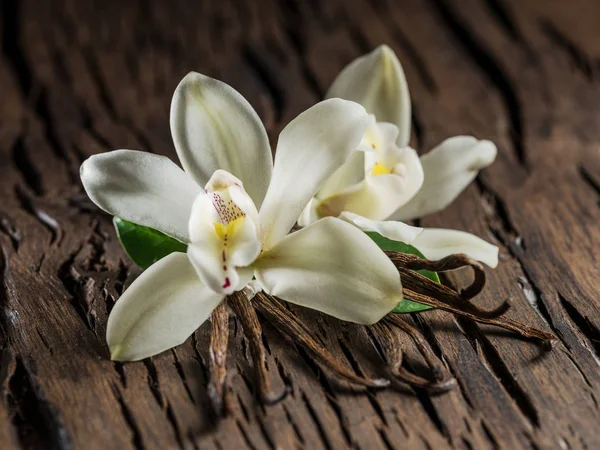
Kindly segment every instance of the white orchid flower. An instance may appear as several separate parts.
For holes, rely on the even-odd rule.
[[[471,234],[453,230],[427,229],[410,240],[411,232],[407,225],[397,221],[411,220],[441,210],[450,204],[474,179],[480,170],[492,164],[498,151],[492,142],[468,136],[457,136],[448,139],[420,158],[409,145],[411,122],[411,105],[409,91],[403,70],[394,52],[385,44],[353,61],[336,78],[327,94],[327,98],[341,98],[354,101],[364,106],[370,115],[370,122],[361,144],[345,165],[327,180],[303,212],[298,224],[305,226],[323,217],[330,216],[338,217],[353,223],[366,231],[376,231],[386,237],[412,244],[428,258],[437,259],[453,253],[464,253],[494,268],[498,262],[498,248]]]
[[[81,178],[87,194],[102,210],[131,222],[153,228],[188,244],[187,254],[173,253],[148,268],[126,291],[117,302],[108,319],[107,338],[113,360],[138,360],[161,352],[183,342],[204,322],[227,295],[243,289],[254,292],[257,284],[268,293],[294,303],[318,310],[344,320],[365,324],[377,322],[403,299],[400,277],[394,265],[369,237],[353,226],[336,218],[320,220],[297,232],[288,235],[303,209],[325,180],[341,167],[359,144],[367,126],[368,116],[362,105],[339,99],[325,100],[301,114],[282,131],[279,137],[274,165],[265,128],[248,102],[230,86],[197,73],[189,73],[176,88],[171,107],[171,129],[176,150],[184,170],[165,157],[132,150],[120,150],[92,156],[81,166]]]

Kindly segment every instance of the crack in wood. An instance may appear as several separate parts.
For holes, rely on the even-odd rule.
[[[377,431],[381,441],[384,445],[387,450],[396,450],[396,447],[393,446],[392,441],[383,428],[379,428]]]
[[[466,404],[471,410],[475,410],[473,402],[469,395],[468,391],[465,387],[461,379],[457,375],[451,364],[447,362],[448,359],[444,353],[438,340],[434,332],[433,326],[419,314],[410,314],[415,326],[420,332],[429,345],[431,349],[440,362],[447,368],[450,377],[454,378],[457,382],[458,387]],[[440,273],[440,279],[443,284],[450,286],[453,285],[443,273]],[[457,330],[464,335],[466,335],[454,317],[453,323],[457,326]]]
[[[506,5],[505,5],[503,0],[483,0],[489,10],[511,39],[521,45],[524,41],[521,31],[516,25],[511,13]]]
[[[301,392],[300,398],[301,398],[314,424],[322,442],[327,450],[331,450],[333,447],[324,425],[320,419],[314,407],[305,392]],[[345,438],[349,446],[350,442],[348,438]]]
[[[267,428],[262,415],[258,415],[257,418],[257,422],[262,435],[264,437],[265,441],[270,449],[275,450],[277,447],[274,438],[271,434]]]
[[[247,406],[241,397],[239,393],[236,393],[236,398],[240,407],[240,409],[242,412],[243,417],[245,418],[246,422],[250,423],[251,422],[251,418],[249,414],[249,411]]]
[[[539,26],[542,32],[547,36],[549,40],[566,54],[574,68],[580,71],[585,78],[589,81],[593,81],[595,74],[594,67],[589,57],[584,52],[584,51],[578,48],[575,43],[564,34],[559,31],[553,24],[547,21],[542,21]]]
[[[569,352],[565,352],[566,356],[567,356],[577,372],[586,385],[591,388],[594,389],[594,387],[588,376],[585,374],[580,365]],[[596,405],[598,404],[596,399],[592,392],[591,398]]]
[[[160,386],[157,369],[151,358],[143,359],[143,363],[146,368],[147,372],[147,384],[155,399],[157,403],[162,410],[165,410],[167,403],[161,391]]]
[[[171,351],[174,360],[174,364],[178,374],[181,380],[187,394],[190,400],[194,405],[196,402],[189,386],[185,372],[177,354],[175,347]]]
[[[534,427],[540,428],[541,424],[538,411],[530,396],[520,385],[515,377],[498,352],[481,330],[476,324],[465,318],[457,317],[456,319],[461,325],[467,336],[469,341],[480,358],[495,376],[498,381],[513,400],[518,408]]]
[[[86,327],[98,337],[96,326],[96,318],[95,309],[96,297],[95,292],[96,284],[95,280],[85,275],[75,267],[75,261],[83,249],[83,244],[73,252],[69,256],[60,266],[57,275],[66,291],[71,297],[69,302]]]
[[[247,431],[244,426],[239,419],[235,421],[238,429],[245,442],[251,450],[258,450],[250,438]]]
[[[35,375],[21,357],[17,356],[12,364],[13,369],[8,382],[9,390],[7,395],[9,407],[12,411],[12,423],[17,431],[20,442],[23,448],[40,448],[45,447],[60,450],[72,450],[73,446],[62,418],[57,409],[47,400],[43,391],[36,381]]]
[[[595,193],[599,199],[596,204],[600,207],[600,182],[594,179],[590,172],[583,166],[579,166],[578,169],[582,179]]]
[[[91,47],[84,46],[79,49],[87,68],[88,72],[96,87],[97,92],[102,104],[108,115],[108,118],[116,124],[121,125],[128,129],[139,142],[145,151],[154,153],[153,147],[150,143],[150,141],[141,130],[134,125],[130,119],[121,116],[118,112],[109,90],[104,79],[95,55]],[[113,148],[91,125],[92,123],[89,117],[89,113],[87,113],[86,128],[92,137],[109,149]],[[80,110],[85,111],[83,105],[79,103]]]
[[[411,123],[412,125],[411,130],[413,134],[416,141],[415,148],[420,149],[421,154],[430,150],[423,148],[423,138],[425,133],[424,126],[419,114],[419,109],[417,105],[413,102],[411,109]]]
[[[24,210],[42,224],[51,234],[50,245],[55,244],[60,245],[64,234],[61,227],[56,219],[39,207],[37,203],[32,196],[27,193],[18,185],[15,189],[15,194],[20,203],[23,210]]]
[[[288,421],[291,425],[299,444],[302,446],[306,444],[306,441],[296,421],[290,412],[288,407],[284,404],[282,404],[282,407],[285,413],[285,415]]]
[[[54,355],[53,349],[52,348],[47,340],[44,336],[42,332],[36,326],[36,332],[43,344],[52,356]]]
[[[96,87],[99,98],[110,118],[115,121],[119,120],[114,103],[110,95],[104,80],[102,77],[100,67],[92,50],[87,46],[81,48],[81,53],[86,64],[88,72]]]
[[[170,424],[175,436],[179,448],[184,449],[184,437],[182,434],[174,412],[171,404],[168,400],[166,402],[165,414],[167,419]]]
[[[295,51],[300,63],[300,73],[307,87],[315,96],[318,101],[324,99],[326,92],[324,88],[319,84],[318,78],[314,73],[310,66],[306,57],[306,41],[303,36],[302,27],[298,26],[303,20],[299,13],[298,7],[291,1],[286,2],[276,2],[281,11],[283,30],[288,39],[291,48]]]
[[[23,98],[27,98],[31,90],[34,83],[31,69],[24,56],[25,54],[21,47],[21,2],[18,0],[6,0],[0,3],[1,11],[0,17],[3,34],[2,37],[2,50],[6,59],[12,67],[15,73],[15,78],[19,85]]]
[[[275,357],[275,364],[280,377],[284,383],[288,391],[290,396],[295,396],[295,392],[293,380],[290,374],[286,372],[286,370],[279,358]]]
[[[145,448],[141,431],[137,423],[134,415],[128,406],[122,395],[120,391],[117,387],[113,385],[112,390],[115,398],[119,406],[122,416],[130,431],[131,435],[131,442],[135,450],[144,450]]]
[[[125,366],[122,362],[114,361],[113,362],[113,367],[114,369],[117,373],[119,377],[120,382],[123,387],[123,388],[127,388],[127,379],[125,370]]]
[[[348,425],[347,420],[337,400],[337,396],[325,375],[321,370],[316,361],[300,346],[295,345],[298,354],[318,381],[323,390],[328,404],[335,414],[347,444],[349,445],[353,445],[353,440]],[[305,402],[308,401],[308,397],[304,398],[306,394],[302,393]]]
[[[11,277],[8,252],[5,248],[3,241],[0,241],[0,349],[2,353],[2,359],[0,362],[0,381],[3,382],[6,375],[5,371],[9,366],[10,358],[12,358],[12,354],[7,347],[9,346],[11,336],[10,335],[11,322],[10,317],[12,314],[10,307],[10,301],[9,288],[8,284]]]
[[[427,415],[435,427],[440,433],[443,436],[447,439],[450,444],[451,436],[447,426],[441,418],[437,411],[435,406],[432,401],[430,396],[425,392],[421,390],[415,390],[415,395],[419,402],[423,410]]]
[[[370,0],[371,5],[386,28],[389,34],[404,52],[417,73],[426,90],[433,95],[437,95],[439,90],[434,78],[427,65],[417,49],[413,44],[407,35],[403,32],[401,27],[394,23],[393,16],[390,6],[387,2],[382,2],[379,0]],[[363,36],[363,41],[367,40]]]
[[[491,429],[484,419],[481,422],[482,431],[483,430],[485,435],[492,445],[493,448],[500,448],[500,446],[499,442],[494,435],[491,430]]]
[[[245,62],[254,74],[257,79],[265,89],[272,101],[274,108],[276,124],[281,122],[286,105],[286,94],[274,70],[271,69],[268,61],[264,58],[254,49],[250,45],[246,45],[242,50],[242,54]]]
[[[563,308],[582,334],[586,337],[591,347],[596,355],[596,361],[600,362],[600,329],[594,325],[592,321],[579,312],[572,302],[570,301],[564,296],[558,293],[558,297]]]
[[[192,335],[190,343],[194,352],[194,358],[199,364],[202,371],[203,380],[209,380],[209,371],[207,363],[204,359],[202,355],[199,350],[198,344],[198,340],[197,335],[198,331],[197,331]]]
[[[47,92],[46,88],[41,86],[37,90],[37,98],[35,102],[35,110],[43,125],[45,136],[51,149],[57,157],[67,163],[72,162],[67,151],[64,147],[56,133],[57,126],[49,109],[48,103]],[[78,181],[78,173],[74,175],[71,171],[67,172],[71,175],[71,183],[75,185]]]
[[[356,358],[349,347],[343,339],[338,339],[338,344],[342,352],[352,368],[357,375],[361,377],[366,377],[365,372],[361,369],[359,361]],[[377,415],[385,425],[388,425],[387,419],[386,419],[383,407],[379,402],[375,394],[371,392],[367,391],[366,393],[367,399],[371,405],[373,409]],[[348,340],[348,335],[344,337]]]
[[[519,232],[513,222],[509,213],[506,203],[501,196],[481,179],[481,177],[477,177],[476,184],[480,193],[480,198],[486,214],[486,219],[488,223],[488,228],[497,240],[509,251],[511,251],[511,246],[515,245],[522,250],[526,250],[525,243]]]
[[[41,175],[37,167],[33,163],[24,144],[24,138],[21,134],[16,140],[12,148],[12,156],[16,169],[20,172],[24,182],[37,196],[43,195],[45,191]]]

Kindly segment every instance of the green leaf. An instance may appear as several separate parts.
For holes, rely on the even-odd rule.
[[[147,268],[157,261],[174,252],[187,252],[187,245],[154,229],[136,224],[119,218],[115,216],[113,222],[119,239],[128,256],[132,259],[135,264],[144,269]]]
[[[425,258],[423,254],[416,248],[408,244],[386,238],[375,232],[365,232],[383,251],[395,251],[401,253],[412,254],[420,257]],[[432,308],[430,306],[424,305],[404,299],[391,311],[395,313],[407,313],[424,311]],[[436,272],[423,270],[419,270],[418,273],[438,283],[440,282],[439,278]]]

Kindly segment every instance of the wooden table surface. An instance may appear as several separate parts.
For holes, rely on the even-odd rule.
[[[122,1],[2,1],[0,73],[0,448],[121,449],[213,448],[218,449],[306,448],[417,449],[471,448],[600,449],[600,317],[598,255],[600,240],[600,3],[595,0],[352,0],[304,1],[251,0],[126,2]],[[384,42],[396,51],[406,72],[414,105],[413,145],[422,152],[450,136],[466,133],[495,141],[499,149],[497,160],[446,211],[424,218],[420,224],[467,230],[495,243],[502,250],[499,268],[488,271],[489,284],[478,303],[490,307],[507,298],[513,299],[509,316],[557,334],[561,343],[550,354],[510,335],[435,311],[411,318],[459,381],[456,389],[441,396],[390,390],[358,395],[339,388],[310,357],[264,322],[268,370],[275,386],[288,385],[293,391],[282,403],[262,409],[253,398],[253,373],[245,339],[233,320],[229,360],[233,405],[231,416],[217,424],[209,418],[206,395],[208,323],[186,343],[159,356],[138,363],[120,364],[109,361],[104,337],[107,313],[122,292],[140,273],[121,250],[109,217],[87,201],[79,181],[79,164],[89,155],[117,148],[143,149],[175,158],[168,125],[169,101],[179,80],[191,69],[217,77],[237,88],[260,113],[273,139],[288,121],[323,97],[333,78],[348,62]],[[383,366],[365,329],[295,308],[340,360],[361,374],[375,374]],[[404,344],[417,370],[419,355],[407,338]]]

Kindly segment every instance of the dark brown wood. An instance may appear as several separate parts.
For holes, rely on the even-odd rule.
[[[3,0],[0,15],[0,356],[0,448],[104,449],[225,448],[395,449],[406,448],[539,448],[600,449],[600,322],[598,252],[600,245],[600,37],[600,5],[594,0],[354,0],[302,1],[250,0],[121,2]],[[267,370],[275,388],[286,386],[292,391],[284,401],[264,409],[256,405],[249,346],[236,319],[230,321],[229,361],[232,414],[216,424],[210,414],[208,397],[210,323],[205,324],[185,344],[149,360],[127,364],[111,363],[105,341],[106,318],[118,296],[140,273],[121,250],[108,217],[87,201],[79,182],[78,166],[89,155],[118,148],[142,149],[175,158],[168,125],[169,103],[176,84],[191,69],[224,79],[243,94],[263,118],[273,143],[284,124],[321,98],[338,72],[351,60],[384,42],[396,51],[406,71],[414,107],[413,143],[422,153],[451,135],[472,134],[498,143],[498,159],[447,210],[422,219],[421,226],[456,228],[472,232],[501,246],[501,262],[497,270],[487,270],[488,284],[476,303],[487,310],[510,298],[508,317],[556,334],[560,342],[554,351],[545,353],[511,334],[436,310],[405,319],[424,333],[431,348],[458,381],[458,388],[441,395],[390,390],[358,394],[337,388],[309,354],[292,345],[266,321],[262,321]],[[292,307],[323,345],[360,377],[375,378],[386,368],[367,329]],[[421,375],[421,355],[408,336],[397,333],[410,371]]]

